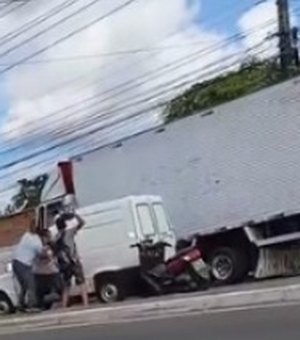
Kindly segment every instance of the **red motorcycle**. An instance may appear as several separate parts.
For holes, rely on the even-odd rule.
[[[166,247],[170,247],[172,246],[164,242],[160,242],[154,243],[150,240],[146,240],[131,247],[137,247],[139,251],[140,267],[140,273],[142,278],[148,285],[153,293],[157,295],[165,294],[169,293],[188,292],[208,289],[210,285],[210,272],[208,267],[203,260],[201,252],[193,243],[193,241],[186,241],[186,245],[180,248],[175,256],[165,261],[164,260]]]

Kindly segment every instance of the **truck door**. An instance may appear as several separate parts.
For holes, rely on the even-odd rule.
[[[155,218],[156,228],[159,235],[160,240],[164,241],[172,246],[171,248],[167,248],[167,255],[166,253],[167,258],[173,256],[175,252],[176,238],[173,228],[168,215],[162,203],[160,202],[153,202],[152,206],[154,218]]]
[[[170,221],[168,217],[162,204],[160,203],[156,203],[155,201],[152,206],[154,214],[158,232],[163,236],[165,235],[166,236],[173,234],[173,232]]]
[[[142,239],[149,238],[156,239],[157,233],[157,231],[155,227],[155,223],[151,210],[150,205],[146,203],[140,203],[142,204],[137,204],[136,209],[137,213],[138,225],[138,231],[137,229],[138,234]]]

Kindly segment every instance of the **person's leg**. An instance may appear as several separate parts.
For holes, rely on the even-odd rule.
[[[36,293],[37,305],[39,308],[43,308],[43,302],[44,290],[44,286],[43,288],[44,283],[42,275],[35,275],[35,279]]]
[[[54,274],[53,279],[53,288],[54,292],[58,294],[59,295],[61,295],[63,290],[63,281],[60,274],[58,273],[56,274]]]
[[[36,286],[37,292],[38,304],[39,308],[43,309],[44,310],[49,310],[55,302],[59,302],[61,297],[59,293],[57,291],[56,284],[55,280],[56,274],[44,274],[42,275],[37,275]]]
[[[62,294],[62,306],[63,308],[67,308],[69,303],[70,292],[72,280],[72,276],[70,272],[66,273],[63,273],[62,276],[62,287],[63,285]]]
[[[80,285],[81,294],[82,300],[84,307],[86,307],[86,309],[89,305],[89,302],[87,288],[86,283],[84,283]]]
[[[63,291],[62,298],[62,307],[64,308],[68,308],[70,293],[70,286],[65,286]]]
[[[26,308],[26,295],[28,288],[28,284],[26,277],[26,266],[21,263],[21,262],[14,260],[13,263],[13,271],[14,275],[16,278],[20,287],[19,295],[18,298],[19,308],[23,310],[24,309]]]
[[[79,262],[78,261],[74,267],[74,273],[76,285],[80,287],[82,300],[84,307],[88,307],[89,303],[87,287],[86,285],[84,273],[82,264]]]
[[[36,308],[38,304],[37,302],[35,278],[33,273],[30,267],[29,266],[26,270],[27,291],[28,297],[28,307],[31,308]]]
[[[48,280],[47,298],[48,302],[49,300],[53,302],[54,303],[60,301],[61,295],[61,286],[59,280],[58,274],[56,273],[52,273],[54,274],[50,274]]]

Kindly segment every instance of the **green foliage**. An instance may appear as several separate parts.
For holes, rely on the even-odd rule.
[[[6,207],[1,215],[9,215],[22,210],[37,207],[41,202],[43,191],[47,182],[50,177],[46,174],[37,177],[31,180],[25,179],[18,181],[19,186],[19,190],[11,199],[11,203]]]
[[[232,72],[198,84],[196,84],[182,94],[170,101],[164,113],[166,121],[172,121],[224,103],[249,94],[280,82],[287,79],[282,73],[277,63],[271,60],[263,61],[250,60],[242,64],[238,71]],[[299,68],[291,71],[289,76],[293,76],[299,73]]]

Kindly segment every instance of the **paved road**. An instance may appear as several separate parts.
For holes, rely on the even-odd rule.
[[[63,340],[67,339],[78,340],[142,340],[165,339],[180,340],[184,339],[195,340],[288,340],[299,340],[300,332],[300,306],[291,306],[287,307],[277,307],[262,309],[218,313],[189,317],[142,322],[130,323],[115,325],[94,327],[78,328],[66,330],[46,331],[37,333],[1,336],[0,340]]]
[[[115,303],[114,306],[129,306],[149,302],[165,300],[170,300],[178,298],[185,297],[185,296],[190,298],[194,296],[204,295],[208,294],[212,295],[226,293],[248,291],[253,290],[257,290],[267,288],[271,288],[282,287],[292,285],[296,285],[300,284],[300,276],[292,277],[272,279],[256,281],[254,280],[250,280],[240,284],[217,287],[211,287],[208,291],[192,293],[179,294],[175,294],[157,297],[139,298],[135,297],[129,298],[124,301],[120,303]],[[106,305],[100,304],[96,298],[92,298],[90,308],[93,309],[98,306],[105,309]],[[81,310],[81,305],[75,303],[72,308],[74,310]],[[54,310],[55,313],[62,313],[65,311],[59,310]]]
[[[189,297],[209,294],[212,295],[226,293],[247,291],[263,289],[268,288],[274,288],[283,287],[291,285],[296,285],[300,284],[300,276],[295,276],[297,277],[292,277],[271,279],[255,281],[256,280],[250,280],[240,284],[232,285],[217,287],[211,287],[208,291],[184,294],[176,294],[168,295],[161,297],[148,297],[147,299],[143,298],[132,298],[128,299],[123,302],[116,304],[121,306],[138,304],[150,301],[170,300],[185,296]],[[92,303],[92,308],[99,304],[95,298]]]

